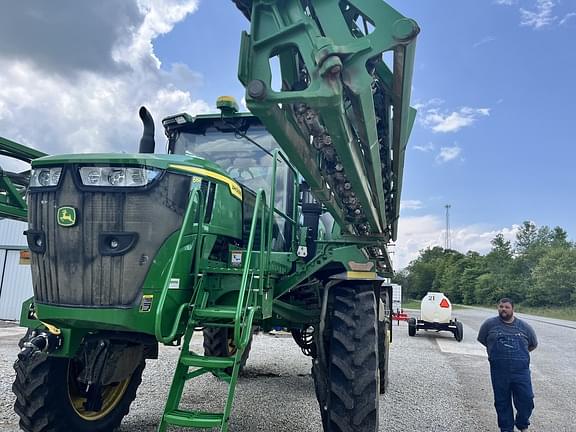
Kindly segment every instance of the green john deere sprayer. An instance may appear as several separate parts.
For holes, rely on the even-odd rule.
[[[409,105],[417,24],[379,0],[234,0],[237,7],[251,22],[251,31],[242,35],[238,76],[246,90],[246,103],[251,113],[239,113],[233,98],[218,99],[219,114],[198,115],[176,114],[161,121],[167,137],[167,154],[154,154],[154,122],[145,107],[139,110],[144,126],[139,153],[47,155],[2,138],[0,154],[31,162],[31,170],[20,173],[1,172],[0,212],[3,216],[29,221],[25,235],[30,249],[34,297],[24,303],[20,323],[28,329],[15,364],[15,406],[23,431],[111,431],[120,424],[136,394],[147,359],[156,359],[159,344],[182,346],[159,429],[163,431],[171,426],[228,430],[238,375],[248,356],[254,329],[288,328],[304,354],[312,358],[312,373],[325,431],[377,432],[379,395],[386,390],[390,327],[391,291],[382,282],[392,272],[387,245],[396,238],[405,148],[416,113]],[[191,411],[180,407],[185,381],[188,391],[194,392],[194,378],[209,372],[229,384],[220,412]],[[204,332],[203,352],[191,352],[190,341],[194,332]]]

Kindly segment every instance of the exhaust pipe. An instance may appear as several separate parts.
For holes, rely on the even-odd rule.
[[[142,121],[144,129],[142,137],[140,141],[139,149],[139,153],[154,153],[155,149],[155,143],[154,136],[155,132],[154,121],[152,116],[146,107],[142,106],[139,110],[139,116]]]

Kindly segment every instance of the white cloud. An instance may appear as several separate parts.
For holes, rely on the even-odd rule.
[[[531,7],[522,7],[519,9],[520,17],[520,25],[533,28],[538,29],[558,23],[560,25],[564,25],[572,18],[576,16],[576,12],[569,12],[561,18],[556,14],[556,9],[562,2],[558,0],[526,0],[522,3],[531,3]],[[518,4],[520,0],[494,0],[494,3],[499,5],[510,6]]]
[[[401,202],[400,206],[401,210],[414,210],[419,209],[423,207],[423,205],[422,201],[418,200],[401,200]]]
[[[452,146],[454,147],[443,147],[440,149],[440,153],[436,156],[436,161],[439,163],[444,163],[452,160],[458,157],[461,153],[461,148],[457,146]]]
[[[571,18],[576,17],[576,12],[572,12],[567,14],[560,20],[559,24],[562,25],[566,24]]]
[[[420,119],[421,124],[432,129],[434,132],[443,133],[456,132],[465,127],[473,125],[479,118],[491,115],[490,114],[490,108],[478,108],[464,107],[456,111],[448,112],[442,111],[438,108],[430,108],[426,110],[421,114]]]
[[[427,215],[416,217],[402,217],[399,221],[399,229],[398,238],[393,249],[394,253],[392,257],[395,270],[399,270],[407,266],[410,262],[419,256],[419,251],[436,246],[444,247],[446,231],[443,218],[439,216]],[[451,248],[465,254],[469,249],[484,254],[491,250],[491,241],[498,234],[503,234],[505,240],[513,241],[519,226],[517,225],[496,229],[480,225],[468,225],[450,229]]]
[[[521,20],[520,25],[531,27],[538,29],[556,22],[558,18],[553,12],[556,5],[556,2],[552,0],[536,0],[536,10],[529,10],[522,8],[520,10]]]
[[[210,110],[205,101],[195,99],[190,89],[201,84],[201,76],[182,64],[176,64],[164,69],[155,54],[152,43],[155,38],[172,30],[174,26],[197,8],[198,0],[133,0],[118,7],[114,1],[103,0],[95,3],[69,1],[69,8],[54,8],[42,1],[16,2],[3,12],[0,22],[0,37],[7,25],[12,33],[10,49],[0,49],[0,131],[3,136],[49,153],[117,151],[136,152],[142,128],[137,112],[140,105],[147,105],[156,120],[157,151],[161,151],[164,138],[160,121],[163,116],[184,111],[193,114]],[[37,19],[38,27],[34,38],[27,34],[27,28],[20,30],[9,23],[23,14]],[[53,25],[42,27],[43,21],[61,23],[57,31],[53,31]],[[71,41],[65,51],[57,45],[64,40]],[[93,39],[97,49],[87,45]]]
[[[415,149],[424,152],[429,152],[433,150],[435,148],[433,143],[429,142],[429,143],[422,145],[423,146],[415,145],[412,147]]]
[[[421,101],[417,101],[413,106],[416,110],[427,109],[430,107],[434,107],[439,106],[445,103],[445,101],[439,98],[433,98],[429,100],[422,102]]]
[[[137,4],[141,12],[145,17],[140,27],[133,32],[131,40],[126,43],[116,47],[113,51],[113,58],[119,62],[126,62],[136,67],[144,62],[149,62],[158,68],[160,67],[160,61],[154,53],[152,42],[157,36],[168,33],[172,30],[175,24],[183,20],[189,13],[193,13],[197,8],[198,4],[198,0],[138,0]]]
[[[486,37],[485,37],[479,41],[473,44],[473,47],[476,48],[488,43],[492,42],[496,40],[496,38],[492,36],[488,36]]]

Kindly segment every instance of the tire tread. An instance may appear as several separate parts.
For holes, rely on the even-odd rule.
[[[328,369],[329,390],[328,395],[328,414],[326,430],[332,432],[376,432],[378,428],[378,337],[375,295],[372,287],[355,285],[335,287],[333,309],[331,325],[332,331]]]
[[[35,352],[26,360],[16,360],[14,367],[16,374],[12,387],[13,392],[16,396],[14,407],[16,414],[20,417],[19,426],[24,432],[51,432],[62,431],[85,432],[110,432],[119,426],[122,420],[128,414],[131,402],[135,399],[137,389],[141,383],[144,366],[144,362],[136,369],[124,395],[112,412],[100,421],[88,422],[82,419],[74,412],[67,399],[63,384],[67,381],[68,359],[51,357],[41,352]]]

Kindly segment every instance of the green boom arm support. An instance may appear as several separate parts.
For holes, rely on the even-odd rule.
[[[416,37],[420,29],[413,20],[405,18],[381,0],[234,0],[237,6],[251,22],[251,34],[243,32],[239,66],[239,78],[246,88],[246,102],[250,110],[260,118],[309,184],[315,196],[350,234],[377,236],[385,242],[396,238],[399,213],[405,148],[415,117],[415,110],[409,106]],[[394,55],[389,65],[383,60],[386,51]],[[274,82],[282,82],[276,88],[272,88]]]
[[[29,181],[29,171],[18,173],[4,170],[4,166],[0,166],[0,217],[24,221],[27,221],[27,205],[25,199],[25,195]],[[30,164],[31,160],[47,155],[39,151],[22,145],[2,137],[0,137],[0,156],[16,159]]]

